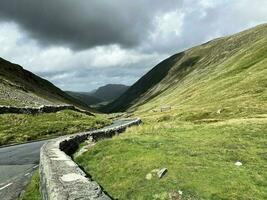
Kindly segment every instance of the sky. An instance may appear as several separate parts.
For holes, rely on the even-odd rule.
[[[0,57],[18,64],[42,77],[47,79],[63,90],[82,91],[89,91],[105,84],[113,83],[131,85],[158,63],[171,55],[215,38],[235,33],[248,28],[267,22],[267,0],[261,0],[145,0],[139,1],[123,0],[17,0],[0,0]]]

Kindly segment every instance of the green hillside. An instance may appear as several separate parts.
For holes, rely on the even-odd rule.
[[[117,98],[123,94],[123,93],[130,87],[125,85],[119,84],[108,84],[101,87],[100,87],[93,92],[91,93],[96,97],[102,99],[103,99],[103,101],[109,102]]]
[[[70,96],[58,88],[48,81],[39,77],[32,73],[24,69],[20,66],[9,62],[1,58],[0,59],[0,105],[21,106],[29,106],[33,107],[43,105],[71,104],[88,109],[87,105]]]
[[[267,159],[266,155],[267,133],[267,24],[255,28],[227,37],[217,39],[175,55],[162,62],[138,81],[123,95],[105,108],[109,111],[125,111],[132,112],[136,116],[141,117],[144,123],[138,127],[132,127],[122,134],[111,139],[101,141],[85,153],[75,159],[91,177],[101,185],[109,195],[115,199],[150,200],[256,200],[267,199]],[[159,179],[156,172],[167,167],[167,172],[163,178]]]
[[[261,114],[266,113],[267,87],[267,25],[265,24],[252,29],[227,37],[217,39],[175,55],[165,60],[154,68],[138,81],[123,95],[111,104],[106,109],[111,112],[123,111],[127,109],[134,110],[138,109],[138,112],[152,112],[153,109],[158,109],[164,106],[171,106],[175,109],[179,109],[179,113],[187,112],[196,112],[199,108],[204,109],[208,112],[203,114],[208,115],[215,112],[220,108],[225,115],[232,115]]]
[[[106,117],[98,114],[92,116],[69,110],[66,110],[53,113],[43,113],[31,115],[32,114],[0,114],[0,146],[2,145],[18,143],[22,143],[33,140],[46,139],[93,129],[102,127],[110,123],[110,120],[106,119]],[[71,104],[84,109],[91,109],[85,104],[70,96],[46,80],[39,77],[28,71],[23,69],[21,66],[13,64],[5,60],[0,58],[0,105],[24,107],[24,106],[35,107],[42,105],[54,105]]]
[[[66,91],[66,93],[75,98],[81,101],[89,106],[92,105],[102,102],[103,100],[99,98],[92,95],[91,93],[87,92],[78,92],[70,91]]]
[[[107,103],[112,101],[122,95],[129,87],[125,85],[119,84],[107,84],[107,85],[100,87],[90,92],[80,92],[66,91],[66,93],[75,98],[83,102],[89,106],[99,104],[107,104]]]

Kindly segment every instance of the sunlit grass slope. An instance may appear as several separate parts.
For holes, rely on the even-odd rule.
[[[141,86],[151,79],[145,76],[129,89],[126,96],[120,98],[110,105],[113,111],[117,111],[121,108],[135,111],[134,115],[141,117],[145,123],[141,126],[130,128],[126,132],[112,139],[100,141],[86,153],[76,158],[77,162],[113,197],[122,200],[173,199],[238,200],[258,200],[267,199],[267,145],[267,25],[262,25],[255,28],[229,37],[221,38],[188,50],[172,57],[168,62],[165,61],[158,66],[164,67],[164,63],[173,65],[167,70],[167,75],[163,73],[159,74],[159,82],[151,84],[148,89]],[[161,179],[153,175],[151,181],[146,178],[153,169],[168,168],[167,174]],[[161,112],[161,108],[171,106],[171,109]],[[129,94],[136,94],[137,89],[139,94],[133,98]],[[241,162],[243,166],[236,166],[235,162]],[[154,75],[158,74],[153,71]]]
[[[94,116],[90,116],[74,111],[66,110],[55,113],[43,114],[32,115],[22,114],[0,114],[0,145],[15,143],[20,143],[40,139],[44,139],[64,135],[75,133],[92,129],[103,127],[111,122],[103,116],[99,115]]]
[[[267,25],[265,24],[232,36],[217,39],[205,44],[190,49],[179,54],[175,55],[164,61],[157,66],[133,85],[127,92],[107,107],[110,111],[133,110],[146,113],[167,105],[180,110],[180,113],[189,112],[213,112],[219,109],[224,109],[224,112],[230,115],[237,115],[241,116],[247,113],[254,114],[266,113],[267,107]],[[151,87],[143,87],[148,84]],[[150,81],[154,81],[152,85]]]
[[[267,118],[239,119],[231,119],[220,122],[195,124],[188,122],[183,122],[178,119],[165,117],[147,121],[145,124],[139,127],[131,128],[125,133],[112,139],[100,141],[92,149],[75,159],[112,197],[125,200],[130,199],[134,200],[161,199],[204,199],[208,200],[212,199],[243,200],[253,199],[258,200],[267,198],[267,173],[266,145],[267,143]],[[167,167],[168,173],[160,180],[156,175],[150,180],[146,180],[146,175],[150,173],[154,169],[159,169]],[[238,161],[244,164],[239,167],[234,164]],[[173,194],[178,198],[169,198]],[[179,195],[180,190],[183,194]]]

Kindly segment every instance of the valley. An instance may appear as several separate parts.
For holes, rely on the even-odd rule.
[[[60,174],[58,183],[68,182],[63,187],[93,181],[101,186],[96,187],[93,182],[94,193],[101,188],[110,199],[153,200],[254,200],[267,199],[267,161],[266,156],[267,132],[267,24],[262,24],[253,28],[231,35],[218,38],[177,53],[162,61],[140,78],[131,87],[121,84],[107,84],[90,92],[64,91],[45,79],[38,76],[18,65],[0,58],[0,106],[23,110],[19,112],[5,112],[0,115],[0,144],[5,152],[5,146],[28,143],[36,140],[33,159],[26,167],[39,163],[39,150],[46,141],[52,139],[57,141],[59,137],[106,127],[95,140],[92,135],[82,135],[72,144],[80,150],[84,147],[82,153],[70,155],[63,151],[61,145],[55,142],[53,147],[46,155],[51,155],[55,162],[78,168],[71,180],[62,178],[67,174]],[[40,199],[39,184],[44,174],[37,175],[36,171],[24,194],[26,198]],[[143,123],[133,127],[127,127],[110,133],[110,128],[119,127],[140,117]],[[45,107],[63,107],[67,109],[57,109],[47,112],[38,112]],[[19,159],[29,153],[27,149],[18,153]],[[4,160],[9,160],[8,153],[0,155]],[[2,183],[1,190],[11,186]],[[23,183],[16,196],[25,188]],[[15,150],[22,146],[6,147]],[[72,157],[77,164],[70,164]],[[115,80],[121,79],[115,74]],[[108,126],[115,121],[115,125]],[[31,143],[26,145],[31,148]],[[5,166],[10,164],[3,162]],[[7,169],[3,167],[2,172]]]

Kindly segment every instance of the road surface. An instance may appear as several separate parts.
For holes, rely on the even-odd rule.
[[[0,200],[15,200],[23,190],[30,179],[33,171],[38,168],[39,161],[40,149],[43,144],[47,142],[47,141],[41,141],[24,144],[7,147],[0,148]],[[133,120],[117,120],[111,125],[102,129],[105,129],[120,126]]]
[[[47,141],[40,141],[36,142],[18,145],[2,148],[0,148],[0,200],[11,200],[16,199],[25,186],[29,180],[33,171],[38,167],[40,150],[41,146]]]

